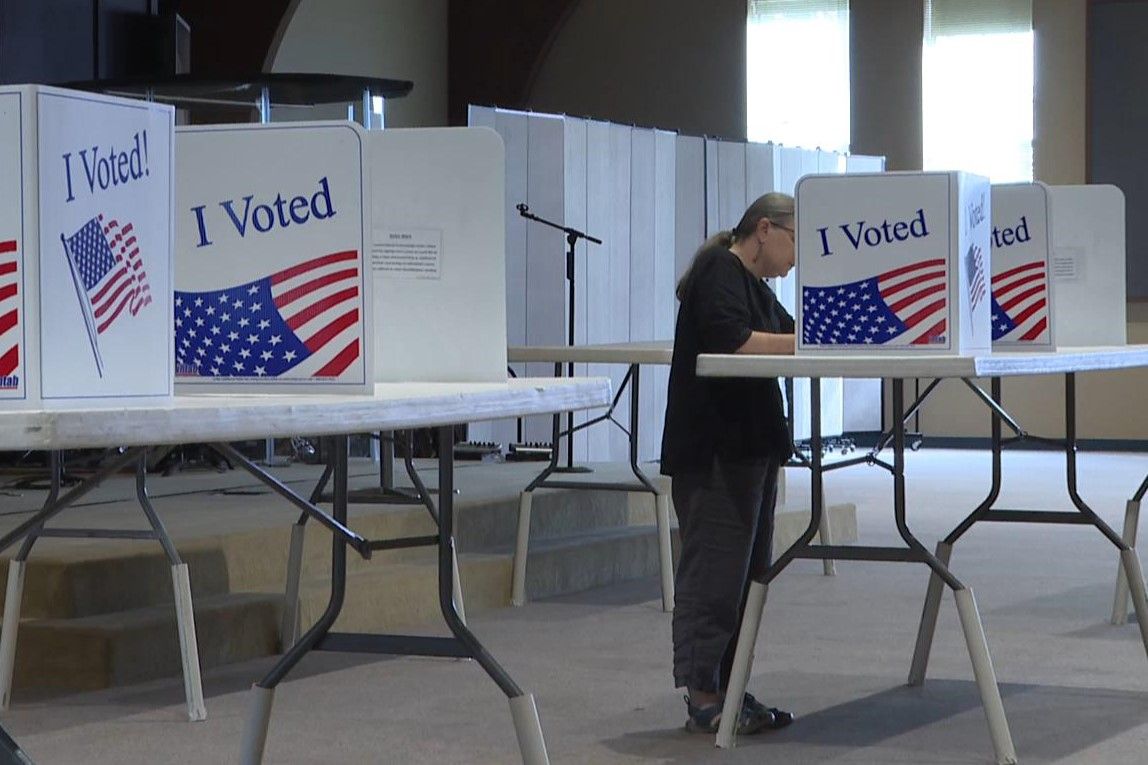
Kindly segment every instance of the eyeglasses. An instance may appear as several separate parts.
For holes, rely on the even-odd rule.
[[[795,229],[772,221],[770,221],[771,226],[781,229],[787,232],[790,236],[791,240],[795,241]]]

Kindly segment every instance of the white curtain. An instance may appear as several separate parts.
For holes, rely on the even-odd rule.
[[[988,176],[994,183],[1032,181],[1033,149],[1034,44],[1031,0],[926,0],[923,59],[923,129],[924,169],[929,170],[965,170]]]
[[[844,152],[848,150],[850,130],[849,92],[849,33],[848,0],[750,0],[748,8],[747,41],[747,134],[750,141],[765,141]]]

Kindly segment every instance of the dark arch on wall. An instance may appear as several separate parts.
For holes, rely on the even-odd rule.
[[[239,2],[221,3],[216,0],[176,0],[176,10],[188,23],[191,29],[191,72],[200,76],[222,76],[263,71],[271,47],[278,41],[281,24],[286,25],[288,11],[293,12],[297,3],[290,0],[243,0]]]
[[[527,108],[529,95],[540,66],[566,20],[579,0],[495,0],[479,3],[462,0],[450,0],[448,12],[448,117],[450,125],[466,125],[466,106],[471,103],[512,108]]]

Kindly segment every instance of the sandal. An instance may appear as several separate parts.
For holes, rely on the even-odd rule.
[[[785,727],[792,723],[796,717],[791,713],[774,708],[766,707],[755,699],[752,695],[747,693],[744,698],[736,729],[737,735],[752,735],[767,730],[773,730]],[[720,725],[722,713],[722,701],[702,707],[694,706],[686,695],[688,718],[684,728],[689,732],[698,733],[716,734]]]
[[[743,700],[743,709],[752,709],[760,713],[762,711],[770,713],[773,717],[773,723],[767,726],[768,729],[773,730],[784,728],[793,723],[795,719],[795,714],[791,712],[782,710],[774,707],[766,707],[760,702],[750,693],[745,693]]]

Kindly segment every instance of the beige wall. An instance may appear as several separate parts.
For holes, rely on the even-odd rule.
[[[534,110],[593,117],[620,123],[679,130],[684,133],[744,140],[746,135],[746,0],[579,0],[535,75],[528,102]]]
[[[1036,65],[1034,135],[1034,176],[1050,184],[1077,184],[1085,182],[1085,76],[1086,0],[1033,0],[1033,21],[1036,38]],[[1148,388],[1148,370],[1083,375],[1078,378],[1078,435],[1087,438],[1148,440],[1148,407],[1143,406]],[[1063,433],[1063,379],[1058,377],[1006,380],[1002,388],[1006,407],[1030,432],[1054,437]],[[921,417],[921,429],[928,434],[947,436],[981,436],[989,434],[989,419],[985,409],[961,386],[947,382],[933,397]],[[1130,303],[1128,307],[1128,342],[1148,344],[1148,303]]]
[[[282,33],[278,50],[273,52],[270,69],[276,72],[318,72],[380,77],[414,81],[415,87],[407,97],[390,101],[386,107],[386,126],[394,127],[439,126],[447,124],[447,0],[300,0]],[[343,116],[338,109],[313,116]]]

